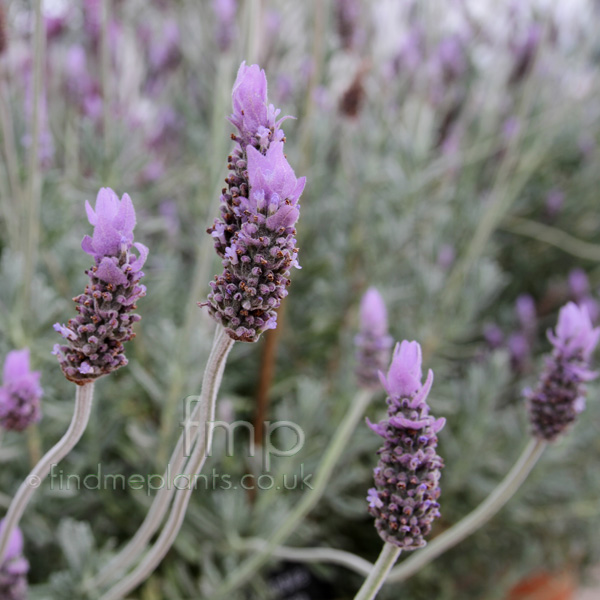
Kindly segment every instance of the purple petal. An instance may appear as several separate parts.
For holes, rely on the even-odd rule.
[[[119,266],[109,257],[104,257],[99,264],[95,274],[97,278],[107,283],[115,285],[122,285],[127,283],[128,279]]]

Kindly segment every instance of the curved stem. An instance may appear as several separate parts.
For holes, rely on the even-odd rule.
[[[207,423],[214,421],[214,416],[216,400],[226,362],[227,356],[234,342],[227,334],[216,337],[205,371],[200,401],[199,428],[195,445],[186,466],[186,470],[190,478],[188,487],[175,490],[175,498],[170,515],[164,528],[153,546],[146,555],[136,569],[109,590],[100,600],[116,600],[122,598],[147,578],[155,569],[169,550],[177,535],[183,522],[185,515],[194,487],[195,480],[194,476],[200,472],[206,460],[212,441],[212,427],[206,427]]]
[[[532,439],[526,447],[516,463],[504,479],[486,499],[473,511],[452,527],[432,540],[421,550],[414,554],[391,572],[388,582],[398,582],[407,579],[437,557],[463,540],[477,530],[498,512],[518,490],[543,452],[546,446],[546,442]]]
[[[374,564],[350,552],[340,550],[332,548],[301,548],[282,546],[278,546],[272,552],[272,556],[276,557],[283,560],[288,560],[293,562],[312,563],[328,563],[341,565],[366,577],[372,571]],[[257,538],[249,538],[240,542],[241,546],[241,550],[256,551],[262,552],[268,545],[267,541]]]
[[[504,479],[486,499],[472,512],[442,534],[435,538],[424,547],[392,570],[387,579],[390,583],[404,581],[449,549],[456,545],[491,519],[511,498],[526,478],[546,447],[546,442],[533,440],[528,444],[511,470]],[[330,548],[293,548],[280,546],[273,549],[273,555],[301,562],[325,562],[338,564],[365,576],[372,567],[371,563],[353,554]],[[267,546],[268,542],[256,539],[243,541],[243,548],[247,546],[261,550]]]
[[[142,524],[133,537],[118,554],[111,559],[88,584],[87,589],[95,589],[107,583],[108,580],[116,578],[126,571],[129,566],[139,557],[162,522],[175,492],[175,488],[171,485],[162,486],[157,492],[150,508]],[[163,481],[168,481],[170,473],[178,474],[183,468],[186,458],[184,443],[185,430],[180,436],[163,475]],[[211,353],[217,349],[223,341],[222,337],[229,339],[223,328],[219,325],[216,330]],[[190,418],[190,422],[196,423],[201,421],[202,406],[204,399],[196,404]]]
[[[600,262],[600,245],[581,240],[559,229],[529,219],[517,217],[508,218],[502,228],[513,233],[531,238],[541,242],[546,243],[560,249],[565,252],[582,259]]]
[[[373,600],[384,583],[393,566],[400,555],[402,549],[387,542],[384,545],[379,557],[370,573],[355,597],[355,600]]]
[[[46,453],[24,481],[19,488],[9,507],[0,536],[0,563],[5,552],[12,533],[18,523],[35,491],[54,466],[62,460],[74,447],[80,439],[88,424],[92,406],[94,383],[91,383],[77,387],[74,413],[69,428],[62,438]]]
[[[361,390],[354,399],[350,408],[336,432],[319,465],[313,489],[306,492],[300,501],[268,540],[262,550],[251,557],[239,566],[231,578],[225,581],[221,588],[216,592],[216,597],[228,597],[232,591],[249,580],[252,576],[269,558],[275,548],[285,540],[298,526],[307,514],[311,511],[321,498],[334,469],[349,440],[373,395],[372,390]]]

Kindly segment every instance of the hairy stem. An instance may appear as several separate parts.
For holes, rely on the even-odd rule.
[[[370,573],[355,597],[355,600],[371,600],[375,598],[378,592],[384,583],[393,566],[401,553],[401,549],[387,542],[384,545],[379,557]]]
[[[51,471],[74,447],[78,443],[88,424],[92,406],[94,383],[90,383],[85,385],[77,387],[74,413],[69,428],[62,438],[43,456],[39,463],[35,466],[19,488],[9,507],[6,515],[2,532],[0,536],[0,563],[5,552],[13,530],[18,524],[28,504],[36,490]]]
[[[545,442],[533,440],[528,444],[511,470],[504,479],[486,499],[474,510],[460,521],[430,542],[421,550],[393,569],[386,581],[392,583],[406,580],[443,553],[459,543],[486,523],[506,504],[522,484],[541,455],[546,446]],[[294,548],[279,546],[272,550],[274,556],[300,562],[322,562],[338,564],[363,575],[368,574],[372,565],[367,561],[351,553],[329,548]],[[268,542],[254,538],[241,542],[242,548],[247,547],[261,551],[267,547]]]
[[[184,519],[186,510],[192,495],[194,487],[192,483],[194,476],[200,472],[205,462],[212,443],[212,427],[206,425],[214,420],[214,416],[216,400],[228,354],[234,342],[228,335],[224,334],[216,338],[205,370],[200,401],[200,409],[197,438],[191,455],[184,469],[190,478],[190,484],[188,488],[174,490],[175,497],[167,523],[153,546],[134,570],[102,596],[100,600],[116,600],[122,598],[146,579],[156,568],[170,548],[176,538]]]
[[[486,499],[473,511],[452,527],[434,539],[424,548],[413,555],[392,571],[388,580],[390,582],[398,582],[407,579],[437,557],[460,542],[480,528],[498,512],[516,492],[525,480],[543,452],[546,446],[546,442],[537,440],[531,440],[511,470],[504,479]]]
[[[248,581],[252,576],[269,558],[277,546],[283,542],[300,524],[307,514],[311,511],[321,498],[336,465],[365,410],[373,396],[373,392],[369,390],[361,390],[356,396],[326,451],[319,466],[313,489],[306,492],[300,501],[268,540],[263,548],[243,563],[216,593],[216,597],[223,598],[228,597],[232,591]]]
[[[133,537],[118,554],[113,557],[100,571],[96,577],[90,582],[88,589],[95,589],[104,585],[112,578],[118,577],[127,570],[129,566],[133,564],[145,549],[148,543],[161,524],[167,511],[175,491],[172,485],[161,486],[155,496],[152,504],[142,524]],[[176,475],[180,473],[184,465],[187,456],[184,441],[184,433],[182,433],[170,458],[166,469],[163,475],[163,480],[168,481],[169,473]],[[213,351],[223,343],[222,337],[228,337],[223,328],[218,325],[213,342]],[[201,417],[202,403],[206,398],[202,398],[201,402],[196,403],[190,417],[191,422],[198,422]]]
[[[366,577],[374,567],[372,563],[350,552],[340,550],[332,548],[300,548],[283,546],[279,546],[272,550],[272,556],[282,560],[305,563],[328,563],[341,565]],[[239,542],[240,550],[256,552],[262,552],[268,545],[268,541],[257,538],[249,538]]]

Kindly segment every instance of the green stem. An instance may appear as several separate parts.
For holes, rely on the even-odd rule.
[[[569,254],[582,259],[600,262],[600,245],[582,241],[559,229],[528,219],[516,217],[512,217],[506,220],[502,228],[512,233],[532,238],[536,240],[556,247]]]
[[[497,487],[477,508],[452,527],[431,541],[427,545],[391,571],[386,582],[393,583],[406,580],[443,553],[459,543],[490,520],[510,499],[523,483],[540,457],[546,446],[545,442],[533,440],[528,444],[511,470]],[[368,561],[350,553],[328,548],[293,548],[280,546],[274,549],[273,554],[279,557],[300,562],[327,562],[341,565],[362,575],[367,574],[372,566]],[[266,547],[267,541],[253,539],[242,542],[242,548],[249,547],[260,550]]]
[[[372,570],[373,564],[366,560],[350,552],[340,550],[332,548],[321,548],[317,547],[301,548],[282,546],[278,546],[273,550],[272,555],[282,560],[294,562],[311,563],[323,563],[338,564],[366,577]],[[232,544],[234,546],[242,551],[260,552],[264,550],[268,543],[264,540],[257,538],[248,538]]]
[[[356,396],[350,408],[336,432],[319,465],[313,489],[306,492],[300,501],[268,540],[263,548],[243,563],[216,593],[216,598],[228,597],[231,592],[248,581],[252,576],[270,557],[273,552],[300,524],[305,517],[314,507],[323,495],[334,469],[365,410],[373,396],[373,392],[369,390],[361,390]]]
[[[190,354],[189,347],[192,333],[197,331],[196,323],[202,316],[202,312],[196,304],[199,300],[204,299],[209,288],[208,283],[211,277],[210,270],[216,256],[213,250],[213,238],[205,233],[197,247],[195,267],[189,292],[184,322],[178,334],[170,388],[162,411],[157,458],[160,465],[166,460],[172,439],[176,404],[181,398],[186,367],[188,363]],[[211,194],[208,203],[200,201],[199,204],[209,204],[203,231],[212,225],[214,218],[218,212],[221,185],[219,181],[225,172],[227,144],[231,142],[225,134],[226,121],[223,115],[223,107],[231,89],[232,57],[228,54],[223,54],[219,59],[213,104],[214,108],[211,133],[212,147],[212,158],[210,168]]]
[[[0,563],[8,545],[12,532],[19,522],[29,502],[38,488],[51,471],[53,466],[57,465],[74,447],[80,439],[86,429],[91,412],[94,388],[94,382],[81,386],[77,386],[74,413],[69,428],[62,438],[46,453],[22,483],[11,503],[5,518],[0,539]]]
[[[96,589],[103,586],[109,581],[125,572],[139,557],[156,531],[160,527],[175,492],[175,488],[169,484],[159,489],[142,524],[130,541],[110,560],[88,584],[88,590]],[[184,466],[186,459],[186,449],[184,445],[184,437],[183,432],[170,458],[166,469],[163,475],[163,480],[168,482],[170,476],[179,474]],[[213,351],[228,343],[223,337],[229,339],[223,328],[218,325],[213,342]],[[197,402],[190,417],[190,422],[194,423],[201,421],[201,412],[204,408],[202,402]]]
[[[40,100],[43,89],[43,63],[45,47],[45,33],[42,12],[42,0],[36,0],[35,5],[34,61],[33,72],[32,111],[32,123],[29,160],[29,187],[27,197],[27,230],[24,274],[23,275],[23,297],[22,310],[26,311],[30,309],[31,291],[31,285],[36,266],[39,238],[39,231],[41,184],[41,177],[39,161],[39,144],[41,124],[40,113]]]
[[[525,480],[545,449],[546,442],[532,439],[526,447],[518,460],[502,482],[498,486],[476,509],[452,527],[428,543],[426,547],[413,555],[392,571],[388,580],[390,582],[398,582],[409,578],[444,552],[456,545],[480,528],[500,510],[516,492]]]
[[[155,543],[136,568],[103,595],[100,600],[117,600],[124,597],[146,579],[160,563],[174,542],[181,527],[194,487],[195,475],[199,474],[205,462],[211,447],[213,428],[206,425],[214,421],[215,405],[228,354],[234,342],[227,334],[216,337],[204,374],[200,402],[200,410],[197,438],[192,453],[184,469],[189,476],[190,487],[175,490],[175,497],[168,520]]]
[[[370,573],[355,597],[355,600],[373,600],[386,580],[387,577],[398,558],[401,552],[400,548],[389,543],[385,543],[379,557]]]

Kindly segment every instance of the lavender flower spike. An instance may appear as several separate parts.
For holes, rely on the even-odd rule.
[[[549,330],[548,337],[554,347],[551,355],[546,358],[546,366],[535,389],[525,391],[533,435],[541,440],[552,441],[556,439],[576,420],[577,415],[585,409],[586,382],[593,379],[598,375],[589,369],[590,358],[600,338],[600,328],[593,328],[587,309],[570,302],[560,310],[557,326],[554,333]]]
[[[41,417],[40,402],[43,392],[40,383],[40,372],[30,372],[30,362],[29,349],[9,351],[4,364],[3,375],[3,384],[0,388],[0,426],[7,430],[22,431],[30,425],[39,421]]]
[[[445,424],[445,418],[436,419],[430,415],[426,400],[433,381],[433,372],[429,371],[426,381],[422,385],[421,348],[417,342],[404,341],[396,346],[387,377],[380,373],[381,382],[388,393],[388,419],[374,425],[368,421],[369,427],[384,439],[383,447],[378,451],[380,458],[374,473],[375,487],[368,491],[369,511],[376,519],[375,524],[380,536],[383,540],[404,550],[414,550],[427,544],[424,538],[430,531],[432,521],[440,516],[438,498],[440,494],[439,482],[443,461],[436,452],[437,434]]]
[[[389,361],[390,351],[393,341],[388,333],[387,312],[383,299],[375,288],[371,286],[363,296],[360,307],[360,332],[355,338],[355,344],[357,348],[356,359],[357,363],[356,372],[359,385],[366,388],[373,388],[379,385],[378,373],[385,368]]]
[[[207,232],[212,235],[216,252],[221,257],[224,270],[210,283],[212,290],[203,306],[207,306],[212,317],[224,327],[232,339],[249,342],[257,341],[262,331],[276,327],[276,310],[287,293],[291,267],[298,267],[295,224],[299,216],[299,199],[305,184],[305,178],[297,179],[284,154],[283,147],[285,139],[276,119],[280,111],[267,104],[267,84],[264,72],[256,64],[248,67],[242,62],[233,90],[233,113],[229,119],[238,129],[240,135],[233,135],[237,146],[229,157],[230,174],[225,180],[228,187],[223,189],[221,199],[221,215]]]
[[[19,528],[15,528],[11,535],[2,564],[0,564],[0,597],[3,600],[25,600],[27,597],[27,581],[26,576],[29,570],[29,563],[23,556],[23,537]],[[3,530],[4,522],[0,521],[0,532]]]
[[[146,287],[138,283],[143,275],[142,269],[148,254],[148,248],[142,244],[133,242],[133,231],[136,221],[134,208],[130,198],[126,193],[121,200],[110,188],[103,188],[98,193],[95,210],[86,202],[87,217],[94,230],[92,237],[86,235],[82,242],[82,249],[94,258],[95,264],[86,272],[90,280],[83,293],[74,299],[78,316],[69,320],[66,326],[58,323],[53,326],[67,341],[64,345],[55,344],[53,353],[57,356],[65,376],[78,385],[84,385],[127,364],[123,344],[135,336],[131,326],[142,317],[130,313],[136,309],[136,301],[145,295]],[[138,255],[132,252],[132,248],[137,249]]]

